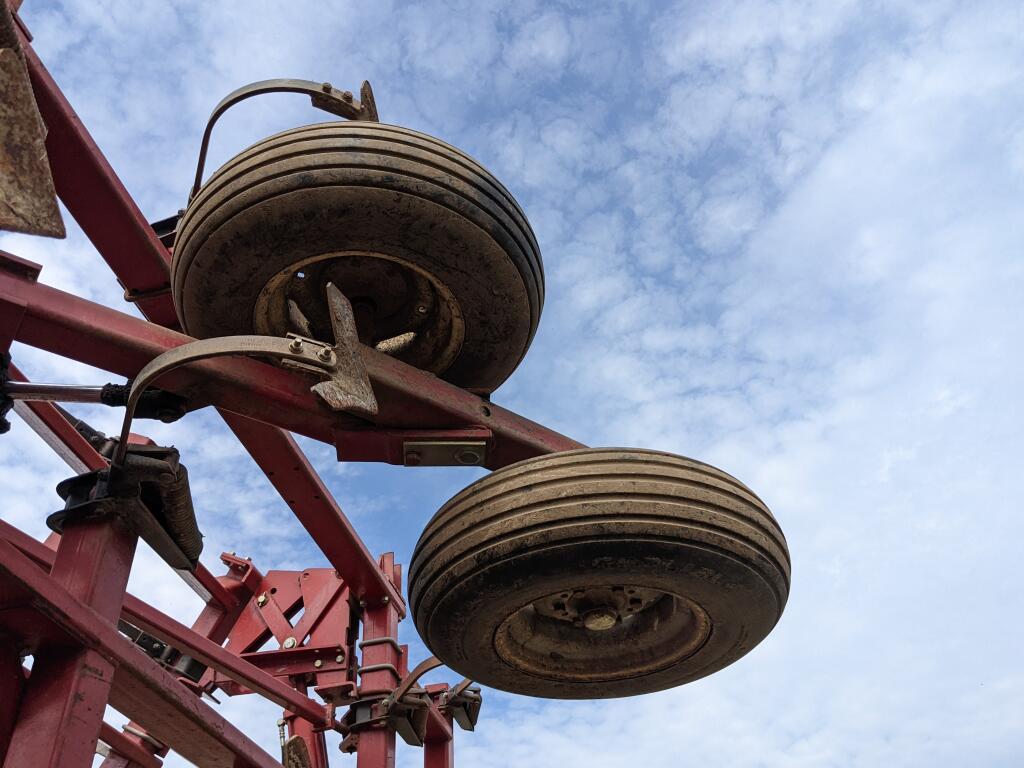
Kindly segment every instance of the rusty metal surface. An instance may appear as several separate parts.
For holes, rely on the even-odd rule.
[[[301,364],[301,370],[324,371],[330,378],[331,388],[322,389],[318,383],[311,388],[335,410],[349,410],[359,413],[375,413],[377,408],[363,367],[360,379],[352,361],[352,349],[345,347],[347,367],[339,366],[339,358],[334,349],[321,343],[296,337],[290,339],[260,336],[228,336],[194,341],[171,349],[152,360],[133,378],[117,447],[113,459],[114,464],[123,463],[128,446],[128,436],[136,407],[146,388],[171,371],[196,362],[225,356],[266,357]],[[350,375],[357,378],[356,384],[347,380]]]
[[[45,146],[45,128],[36,104],[10,10],[5,2],[0,4],[0,113],[0,229],[59,238],[66,236],[58,205]]]

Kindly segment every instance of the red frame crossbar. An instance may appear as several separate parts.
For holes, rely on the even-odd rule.
[[[571,439],[379,352],[361,349],[380,409],[372,422],[324,410],[300,375],[253,360],[225,359],[194,364],[162,379],[161,388],[186,396],[191,407],[213,404],[325,555],[333,569],[262,573],[245,558],[223,554],[224,576],[216,576],[201,565],[185,578],[206,603],[190,628],[125,592],[137,538],[115,518],[76,521],[43,543],[0,521],[0,756],[4,767],[83,768],[90,765],[99,739],[106,747],[105,768],[157,768],[170,748],[200,766],[281,766],[201,699],[203,693],[259,694],[283,707],[287,735],[304,739],[314,768],[328,768],[324,732],[340,729],[360,768],[393,767],[396,729],[387,717],[376,716],[358,731],[341,715],[344,705],[373,700],[398,686],[410,668],[406,649],[397,642],[398,625],[405,614],[400,569],[391,555],[374,558],[289,433],[295,432],[336,446],[339,459],[402,463],[402,441],[420,439],[473,439],[487,443],[486,465],[493,468],[545,453],[582,447]],[[39,283],[40,266],[0,251],[0,353],[16,341],[130,378],[157,355],[192,340],[181,333],[169,291],[169,254],[30,45],[30,36],[18,20],[29,74],[47,131],[46,146],[58,195],[146,319],[138,318]],[[21,403],[17,411],[78,473],[106,468],[107,462],[53,404]],[[423,740],[426,767],[452,768],[452,719],[442,683],[417,694],[429,703]],[[146,654],[116,627],[122,620],[172,655]],[[101,720],[107,703],[132,719],[121,732]],[[206,668],[200,679],[187,677],[188,663]],[[31,671],[22,666],[25,652],[34,654]],[[259,650],[268,639],[281,645],[279,650]],[[13,365],[11,379],[26,380]]]

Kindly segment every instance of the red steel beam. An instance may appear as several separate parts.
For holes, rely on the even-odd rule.
[[[22,44],[31,81],[41,115],[47,128],[46,145],[55,186],[60,198],[99,252],[104,256],[127,291],[145,293],[169,287],[169,261],[167,252],[68,101],[34,51],[27,38],[22,35]],[[139,309],[152,321],[176,328],[178,323],[168,292],[151,298],[143,298],[138,301]]]
[[[101,726],[99,739],[110,747],[113,752],[125,759],[125,764],[131,768],[158,768],[162,767],[162,761],[152,754],[144,749],[131,739],[123,732],[116,729],[104,722]],[[106,763],[111,762],[110,758],[104,761],[103,766],[109,768]]]
[[[357,598],[375,602],[387,595],[404,616],[404,602],[400,593],[385,576],[332,495],[310,465],[290,434],[280,429],[261,424],[228,412],[222,412],[227,424],[249,450],[255,461],[262,466],[270,465],[275,456],[293,456],[294,464],[282,467],[284,471],[267,473],[270,481],[289,505],[295,515]],[[362,563],[363,567],[351,567],[355,563]]]
[[[40,768],[86,768],[91,765],[105,708],[111,692],[116,662],[95,647],[45,643],[35,649],[33,666],[19,706],[18,717],[7,751],[5,766],[31,765]],[[45,575],[10,543],[0,540],[0,573],[6,572],[19,587],[27,587],[39,601],[54,593],[77,611],[89,613],[100,624],[112,621],[119,615],[138,538],[119,518],[68,520],[49,575]],[[33,583],[23,581],[17,574],[32,570]]]
[[[31,594],[33,606],[76,641],[116,668],[110,692],[110,705],[140,724],[154,737],[192,762],[208,768],[281,768],[280,764],[195,695],[155,661],[142,653],[108,621],[57,584],[30,559],[5,539],[0,539],[0,573],[15,585]],[[40,765],[34,753],[28,752],[24,761],[13,765]],[[13,742],[8,761],[14,753]]]
[[[283,683],[254,665],[242,659],[208,638],[197,633],[130,594],[126,594],[120,614],[128,622],[165,641],[178,650],[189,655],[283,707],[289,708],[298,715],[317,724],[324,724],[325,708],[314,700]],[[52,565],[57,555],[42,543],[0,519],[0,539],[9,542],[45,571]]]
[[[326,719],[325,708],[317,702],[205,637],[193,632],[188,628],[136,598],[125,600],[125,614],[129,621],[151,634],[169,642],[173,647],[242,684],[254,692],[317,725],[323,725]]]
[[[11,735],[15,726],[21,697],[25,682],[25,675],[20,656],[18,645],[10,637],[0,637],[0,690],[4,691],[4,695],[0,697],[0,765],[4,760]]]
[[[401,681],[402,659],[396,646],[398,634],[399,614],[389,603],[366,607],[363,619],[363,647],[360,669],[379,667],[359,674],[359,692],[361,696],[369,694],[391,692]],[[376,727],[360,732],[357,745],[357,768],[393,768],[395,761],[396,735],[394,729],[387,727]],[[401,567],[395,565],[392,552],[381,556],[380,564],[382,569],[393,581],[397,589],[401,589]]]
[[[189,342],[189,337],[20,276],[17,272],[6,271],[0,258],[0,309],[6,297],[25,305],[16,338],[23,343],[129,377],[162,352]],[[460,428],[479,424],[493,431],[495,443],[487,465],[496,468],[531,456],[582,447],[578,442],[373,349],[363,346],[361,351],[380,406],[377,422],[382,426],[427,429]],[[329,411],[309,390],[309,380],[296,373],[249,359],[216,359],[193,364],[161,379],[160,386],[187,396],[205,398],[224,409],[332,444],[335,429],[349,432],[358,419]]]

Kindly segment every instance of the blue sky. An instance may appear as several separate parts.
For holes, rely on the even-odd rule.
[[[1024,752],[1024,604],[1019,587],[1021,438],[1024,149],[1024,9],[1016,2],[568,2],[286,3],[26,1],[22,12],[43,58],[148,217],[161,219],[184,204],[206,116],[221,96],[243,83],[269,77],[302,77],[355,89],[364,77],[373,83],[382,119],[440,136],[480,159],[515,193],[535,228],[547,269],[547,302],[528,358],[494,399],[589,444],[657,447],[711,462],[741,478],[768,502],[789,538],[794,590],[780,625],[758,649],[722,673],[673,691],[621,701],[548,702],[489,692],[477,733],[457,736],[459,764],[478,766],[737,766],[1018,765]],[[214,413],[202,413],[150,434],[179,446],[190,469],[210,567],[222,549],[252,556],[262,568],[318,565],[322,558]],[[480,472],[336,464],[330,447],[303,443],[373,552],[393,550],[405,564],[421,528],[440,504]],[[66,470],[22,424],[16,424],[0,451],[7,492],[3,517],[40,536]],[[74,226],[65,242],[1,235],[0,247],[44,264],[41,280],[123,309],[117,284]],[[300,97],[273,96],[235,108],[216,128],[209,168],[271,132],[321,119]],[[148,551],[143,551],[131,587],[186,621],[199,607]],[[38,380],[106,382],[105,375],[18,346],[15,360]],[[253,736],[273,748],[276,710],[247,697],[226,703]],[[114,432],[117,414],[83,409],[82,414]],[[417,659],[425,653],[408,621],[402,629]],[[419,765],[416,751],[402,750],[399,765]]]

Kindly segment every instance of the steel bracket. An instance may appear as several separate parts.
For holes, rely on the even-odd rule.
[[[123,464],[93,471],[70,478],[58,484],[57,492],[65,501],[65,508],[49,516],[46,524],[54,531],[61,534],[66,526],[81,520],[118,517],[173,568],[194,573],[202,547],[202,535],[197,528],[188,485],[187,470],[178,461],[176,449],[157,446],[133,445]]]

